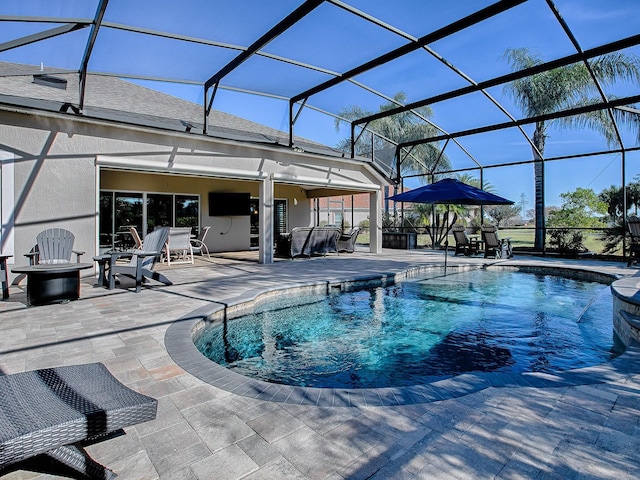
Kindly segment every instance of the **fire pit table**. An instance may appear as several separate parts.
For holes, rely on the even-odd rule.
[[[94,264],[88,263],[63,263],[59,264],[42,264],[12,268],[12,273],[21,273],[27,275],[27,300],[30,305],[40,305],[50,303],[58,303],[78,299],[80,295],[80,270],[92,268]]]

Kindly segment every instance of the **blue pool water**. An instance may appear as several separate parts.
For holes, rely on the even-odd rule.
[[[254,314],[207,326],[195,341],[197,348],[210,359],[243,375],[271,382],[303,386],[350,388],[383,387],[414,385],[465,372],[480,371],[522,372],[529,371],[551,372],[603,363],[621,352],[613,340],[611,292],[608,285],[556,276],[507,271],[474,270],[406,281],[391,286],[327,295],[288,296],[259,305]]]

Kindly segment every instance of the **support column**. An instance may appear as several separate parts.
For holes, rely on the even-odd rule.
[[[370,211],[369,215],[370,221],[370,252],[373,253],[378,254],[382,253],[382,206],[381,197],[382,193],[380,189],[370,193]]]
[[[259,194],[259,263],[265,264],[269,264],[273,263],[274,255],[274,240],[273,236],[274,226],[273,214],[274,194],[274,184],[272,178],[266,178],[260,183]]]

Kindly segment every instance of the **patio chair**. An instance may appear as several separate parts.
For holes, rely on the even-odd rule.
[[[630,215],[627,219],[627,225],[631,238],[631,242],[629,248],[629,256],[628,265],[629,267],[638,262],[640,258],[640,218],[635,215]]]
[[[164,259],[169,266],[173,263],[194,263],[193,250],[190,240],[191,240],[191,228],[187,227],[182,227],[178,228],[170,228],[166,246]],[[174,256],[175,260],[172,260],[172,256]]]
[[[40,472],[46,465],[57,466],[61,464],[74,470],[76,478],[111,479],[117,475],[91,458],[84,448],[88,444],[100,442],[124,433],[123,428],[140,423],[152,420],[156,417],[157,401],[150,397],[137,393],[121,383],[100,363],[50,368],[0,376],[0,475],[21,469],[34,469]]]
[[[131,235],[134,241],[134,246],[137,250],[142,248],[142,240],[138,233],[136,227],[132,226],[129,229]]]
[[[492,256],[496,258],[500,258],[504,257],[509,258],[513,257],[511,244],[509,238],[500,239],[498,236],[498,231],[496,226],[492,225],[482,225],[481,228],[482,238],[485,245],[485,252],[484,257],[486,258]]]
[[[465,227],[460,224],[454,224],[451,229],[456,245],[454,255],[462,254],[467,256],[477,254],[480,248],[480,241],[476,239],[470,239],[466,234]]]
[[[211,227],[207,226],[202,228],[197,238],[189,240],[191,244],[193,254],[203,255],[206,250],[206,255],[210,258],[209,250],[207,246],[204,242],[206,236]]]
[[[342,233],[339,237],[337,242],[337,246],[338,252],[342,252],[353,253],[355,250],[356,241],[360,231],[360,227],[355,227],[348,233]]]
[[[53,264],[70,263],[72,254],[76,254],[76,263],[80,263],[80,256],[86,252],[73,250],[73,247],[75,238],[73,233],[65,229],[57,228],[53,228],[42,231],[36,236],[36,245],[29,254],[25,254],[29,259],[30,265],[43,264]]]
[[[115,289],[116,276],[123,276],[135,279],[136,287],[136,293],[140,292],[142,283],[147,279],[152,279],[167,285],[172,285],[172,282],[163,275],[153,270],[156,262],[160,257],[167,240],[169,233],[169,227],[161,227],[154,230],[145,237],[142,247],[142,249],[129,252],[112,252],[110,255],[107,280],[109,289]],[[119,258],[130,258],[129,264],[124,265],[116,263]]]

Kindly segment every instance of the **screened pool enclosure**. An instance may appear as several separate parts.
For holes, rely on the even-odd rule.
[[[20,0],[0,4],[0,77],[27,76],[56,88],[56,75],[74,73],[79,77],[79,95],[61,104],[47,104],[47,98],[20,98],[0,92],[0,102],[66,112],[70,116],[83,116],[262,145],[268,144],[298,152],[370,163],[389,182],[385,187],[411,188],[444,176],[467,176],[533,212],[536,249],[545,249],[545,211],[561,204],[561,194],[585,187],[598,193],[611,187],[628,186],[640,172],[640,88],[640,6],[636,0],[505,0],[501,1],[343,0],[216,1]],[[105,108],[93,108],[88,99],[88,74],[121,78],[199,104],[202,118],[197,123],[179,111],[162,120],[146,110],[133,111],[126,97]],[[233,125],[209,121],[215,109],[283,131],[282,136],[238,131]],[[571,89],[549,88],[548,79],[558,80],[571,69],[578,76]],[[636,210],[635,200],[624,195],[617,215],[623,223],[629,210]]]

